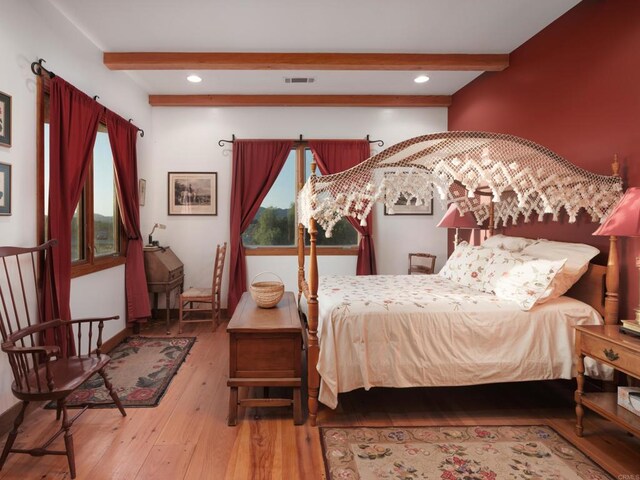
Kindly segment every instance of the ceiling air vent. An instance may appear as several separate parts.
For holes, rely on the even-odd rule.
[[[311,77],[285,77],[285,83],[300,84],[308,84],[313,83],[315,82],[315,78]]]

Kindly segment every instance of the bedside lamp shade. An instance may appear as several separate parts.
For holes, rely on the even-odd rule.
[[[630,187],[625,193],[621,199],[599,228],[592,235],[611,236],[620,236],[627,237],[640,236],[640,187]]]
[[[451,204],[443,217],[437,225],[437,227],[446,228],[456,228],[454,243],[457,247],[458,241],[458,229],[468,229],[483,228],[483,226],[478,224],[473,214],[469,212],[461,214],[455,204]]]
[[[605,236],[640,237],[640,187],[632,187],[627,189],[623,196],[613,209],[601,226],[592,235]],[[640,322],[640,305],[635,309],[636,321]],[[636,265],[640,270],[640,257],[636,257]]]

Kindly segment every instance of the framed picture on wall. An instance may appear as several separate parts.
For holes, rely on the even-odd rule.
[[[145,205],[146,195],[146,180],[144,179],[139,179],[139,203],[140,207]]]
[[[2,163],[0,163],[0,215],[11,215],[11,165]]]
[[[168,215],[217,215],[217,172],[168,172]]]
[[[0,91],[0,145],[10,147],[11,145],[11,96],[4,93]]]
[[[423,205],[416,205],[416,199],[412,199],[411,201],[407,201],[407,198],[401,195],[398,200],[394,205],[393,212],[389,212],[386,206],[384,208],[384,215],[433,215],[433,197],[430,201]]]

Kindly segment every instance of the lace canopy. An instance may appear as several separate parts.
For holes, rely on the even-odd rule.
[[[497,133],[453,131],[415,137],[390,147],[348,170],[328,176],[311,176],[298,195],[297,208],[299,222],[308,227],[310,218],[314,218],[330,237],[333,226],[343,217],[348,216],[358,219],[362,225],[376,201],[383,202],[391,213],[400,196],[421,206],[436,196],[443,205],[454,202],[462,214],[472,211],[479,225],[490,217],[489,201],[494,203],[494,225],[515,223],[521,214],[527,223],[535,211],[539,219],[549,212],[557,222],[561,208],[565,210],[571,223],[575,221],[580,210],[584,208],[594,222],[602,221],[621,197],[622,183],[619,177],[594,174],[576,166],[542,146],[518,137]]]

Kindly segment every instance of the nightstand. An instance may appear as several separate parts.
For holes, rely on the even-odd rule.
[[[583,436],[583,428],[582,423],[585,406],[635,435],[640,435],[640,417],[622,407],[617,405],[617,392],[584,393],[584,357],[588,356],[602,363],[609,365],[619,371],[636,378],[640,378],[640,338],[622,333],[618,325],[591,325],[587,326],[576,326],[576,347],[578,375],[575,396],[577,421],[576,426],[576,432],[578,436]]]

